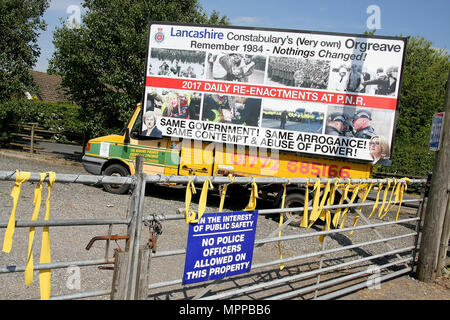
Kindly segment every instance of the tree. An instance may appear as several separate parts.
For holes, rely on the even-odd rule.
[[[403,72],[403,77],[398,109],[399,115],[397,123],[392,161],[392,167],[384,167],[382,171],[394,172],[407,175],[424,175],[432,169],[434,161],[434,153],[429,151],[428,145],[433,114],[443,110],[445,97],[445,86],[450,69],[449,53],[445,50],[432,48],[432,42],[426,40],[422,37],[411,37],[408,42]]]
[[[72,100],[83,108],[84,119],[88,130],[95,134],[103,133],[105,127],[112,131],[124,126],[136,104],[141,101],[143,94],[143,83],[145,75],[145,63],[146,59],[149,18],[154,21],[172,21],[190,23],[227,24],[227,18],[219,16],[218,12],[213,12],[209,17],[199,5],[197,0],[174,1],[168,0],[151,1],[147,0],[86,0],[83,5],[87,10],[80,28],[74,29],[64,25],[56,29],[53,42],[55,46],[55,51],[50,61],[49,72],[58,74],[63,77],[62,86],[67,88]]]
[[[46,28],[45,20],[40,19],[49,5],[47,0],[2,0],[0,3],[0,28],[1,32],[0,43],[0,101],[9,99],[15,97],[23,96],[25,89],[32,86],[32,78],[29,72],[35,64],[40,54],[40,48],[36,45],[40,30],[44,31]]]

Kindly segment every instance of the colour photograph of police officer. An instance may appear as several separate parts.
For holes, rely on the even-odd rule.
[[[261,109],[261,99],[244,97],[212,94],[205,94],[203,102],[202,116],[202,120],[205,121],[236,124],[250,126],[259,126]]]
[[[180,78],[204,78],[204,73],[205,59],[206,55],[205,52],[197,51],[183,50],[171,49],[153,48],[151,51],[149,65],[149,75],[157,75]]]
[[[373,67],[358,63],[345,64],[339,63],[335,63],[331,69],[328,90],[335,91],[370,94],[375,95],[385,95],[390,96],[395,95],[397,87],[397,80],[399,76],[398,67],[392,66],[386,68],[384,67]]]
[[[330,61],[311,59],[306,59],[287,57],[270,57],[269,60],[268,70],[266,84],[305,88],[326,89],[328,86],[328,81],[330,70]]]
[[[274,129],[288,130],[315,133],[322,133],[324,119],[325,109],[323,105],[312,103],[301,103],[293,101],[267,99],[263,101],[263,112],[262,127]]]
[[[395,117],[393,111],[387,110],[381,110],[370,108],[364,108],[345,106],[329,106],[325,126],[324,134],[351,137],[363,139],[370,139],[375,136],[384,136],[389,142],[391,134],[391,129],[393,126]]]
[[[148,88],[146,94],[146,109],[144,113],[150,111],[154,111],[156,116],[165,117],[170,117],[182,119],[189,119],[198,120],[199,118],[202,94],[194,92],[181,91],[162,89]]]
[[[266,63],[266,57],[259,55],[252,55],[236,53],[221,53],[217,54],[209,53],[207,58],[206,79],[228,81],[242,82],[247,83],[262,84],[264,81],[264,75]]]

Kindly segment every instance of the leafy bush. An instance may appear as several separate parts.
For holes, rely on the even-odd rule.
[[[66,103],[56,103],[28,100],[13,100],[5,101],[0,103],[0,144],[3,146],[10,142],[11,136],[11,132],[17,132],[17,128],[10,125],[17,124],[26,124],[32,122],[36,122],[40,126],[57,133],[56,137],[63,142],[65,141],[65,133],[70,133],[82,135],[90,132],[84,122],[80,120],[80,107]]]

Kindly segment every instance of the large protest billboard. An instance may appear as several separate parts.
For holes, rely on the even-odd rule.
[[[375,162],[388,160],[391,154],[406,42],[406,38],[358,35],[305,31],[159,23],[150,24],[145,84],[142,135],[154,137],[173,137],[265,148],[271,148],[308,154]]]

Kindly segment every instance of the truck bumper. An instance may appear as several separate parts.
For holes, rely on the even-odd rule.
[[[108,160],[89,156],[83,156],[82,158],[82,162],[83,166],[87,172],[88,172],[95,175],[100,175],[103,164]]]

